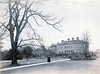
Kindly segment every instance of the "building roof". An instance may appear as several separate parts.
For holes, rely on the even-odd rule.
[[[52,44],[51,47],[56,47],[58,45],[63,45],[76,44],[81,44],[86,43],[86,41],[80,40],[79,40],[78,36],[75,41],[73,37],[71,41],[68,37],[68,40],[63,41],[65,40],[62,40],[59,44],[57,41],[57,44]]]

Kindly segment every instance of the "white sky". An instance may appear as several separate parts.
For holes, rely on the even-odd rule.
[[[72,37],[76,38],[78,36],[79,38],[82,34],[83,33],[87,31],[89,32],[92,42],[90,45],[90,50],[94,50],[93,51],[100,48],[100,40],[99,42],[100,38],[100,28],[99,30],[100,24],[100,1],[98,0],[38,0],[36,1],[41,1],[40,9],[41,7],[45,13],[52,13],[58,17],[59,18],[64,17],[64,19],[61,23],[62,27],[61,28],[63,32],[63,33],[56,30],[49,26],[43,24],[45,24],[45,23],[40,21],[42,26],[43,27],[38,27],[37,30],[40,35],[43,36],[44,41],[45,45],[48,45],[46,46],[53,44],[51,43],[56,43],[61,41],[62,40],[67,40],[67,38],[72,38]],[[5,45],[5,49],[9,47],[10,46],[7,41],[4,45]],[[9,39],[5,39],[5,41],[7,40]]]

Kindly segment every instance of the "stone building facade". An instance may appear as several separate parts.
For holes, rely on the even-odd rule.
[[[68,40],[66,41],[62,40],[61,42],[56,44],[52,44],[50,47],[50,51],[51,50],[57,53],[58,54],[66,54],[79,53],[84,53],[89,51],[89,43],[82,40],[79,40],[78,36],[74,41],[74,39],[73,37],[71,41],[68,37]]]

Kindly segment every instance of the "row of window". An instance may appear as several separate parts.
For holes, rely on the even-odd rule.
[[[74,48],[75,46],[63,46],[59,47],[59,49],[67,49]],[[77,49],[78,48],[82,48],[83,47],[76,46]]]
[[[59,54],[62,53],[74,53],[74,50],[67,50],[63,51],[60,51]]]
[[[73,50],[66,50],[64,51],[60,51],[59,54],[62,53],[72,53],[76,52]],[[78,52],[83,52],[80,50],[76,50],[77,53]]]

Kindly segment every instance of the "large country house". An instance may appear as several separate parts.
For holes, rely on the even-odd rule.
[[[78,53],[84,53],[89,51],[89,43],[85,41],[81,40],[77,37],[76,37],[75,41],[73,37],[71,41],[68,37],[68,40],[64,40],[66,41],[62,40],[60,43],[54,44],[52,44],[49,49],[57,53],[58,54],[63,54],[67,53],[65,54]]]

